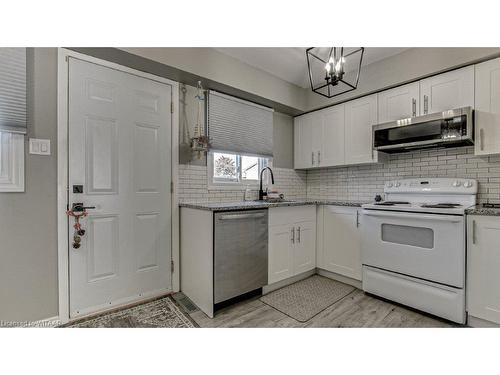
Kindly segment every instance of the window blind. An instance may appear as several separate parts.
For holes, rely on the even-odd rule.
[[[269,108],[213,91],[209,91],[208,98],[208,130],[212,149],[222,151],[227,151],[244,154],[258,155],[272,157],[273,153],[273,110]]]
[[[27,129],[26,110],[26,48],[0,48],[0,131],[5,131],[25,134]]]

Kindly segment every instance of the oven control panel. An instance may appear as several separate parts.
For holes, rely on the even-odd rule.
[[[478,189],[477,181],[472,179],[442,178],[422,178],[420,179],[405,179],[389,181],[385,183],[384,190],[385,193],[437,193],[441,194],[445,193],[450,194],[476,194]]]

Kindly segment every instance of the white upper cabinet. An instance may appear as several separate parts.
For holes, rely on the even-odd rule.
[[[496,108],[500,108],[500,80],[497,76],[500,63],[498,59],[476,65],[477,78],[475,83],[475,66],[469,66],[357,99],[338,105],[309,113],[295,118],[294,165],[296,169],[302,169],[383,162],[387,158],[386,154],[373,151],[372,125],[464,107],[475,107],[475,89],[477,96],[476,154],[500,153],[500,120],[495,117]]]
[[[313,166],[311,157],[312,147],[312,136],[311,125],[313,117],[313,112],[305,115],[294,118],[294,166],[298,169],[309,168]]]
[[[419,114],[419,107],[420,103],[419,92],[420,90],[418,82],[413,83],[398,87],[378,93],[378,123],[382,123],[394,121],[406,118],[418,116]]]
[[[294,118],[294,162],[295,168],[300,169],[310,168],[319,166],[318,158],[321,154],[322,118],[319,112],[313,112]]]
[[[470,106],[474,108],[474,66],[469,66],[464,68],[437,75],[420,81],[420,114],[423,115],[464,107]]]
[[[321,111],[322,123],[321,146],[320,153],[318,156],[319,166],[330,166],[343,165],[345,162],[344,148],[345,144],[344,134],[345,128],[344,109],[344,104],[328,108]]]
[[[376,162],[378,161],[378,152],[373,152],[372,143],[372,126],[377,124],[377,95],[375,94],[345,103],[345,160],[346,164],[358,164]]]
[[[339,165],[344,164],[344,106],[340,105],[309,113],[295,118],[294,123],[294,145],[295,149],[294,156],[294,162],[295,168],[300,169]]]
[[[475,72],[475,155],[481,155],[496,154],[500,153],[500,58],[488,61],[475,65]]]
[[[312,167],[319,167],[320,165],[322,147],[323,125],[323,116],[321,111],[313,112],[313,118],[309,126],[309,129],[304,130],[311,133],[312,141],[312,147],[310,155],[308,155],[311,159]]]

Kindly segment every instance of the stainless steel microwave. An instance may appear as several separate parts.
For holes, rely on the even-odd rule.
[[[373,126],[373,148],[376,150],[389,153],[395,152],[408,151],[416,149],[443,146],[448,146],[471,145],[474,143],[473,131],[473,111],[471,107],[466,107],[457,109],[399,120]]]

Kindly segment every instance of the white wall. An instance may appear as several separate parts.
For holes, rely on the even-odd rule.
[[[275,76],[244,63],[234,58],[221,53],[212,48],[120,48],[125,51],[203,77],[282,104],[300,110],[306,110],[306,104],[303,89],[295,85],[282,80]]]
[[[0,193],[0,320],[11,321],[37,320],[56,316],[58,312],[57,275],[57,137],[57,48],[36,48],[29,50],[27,62],[28,74],[27,110],[28,114],[28,132],[25,145],[25,193]],[[52,156],[29,155],[27,141],[29,137],[50,139]]]

